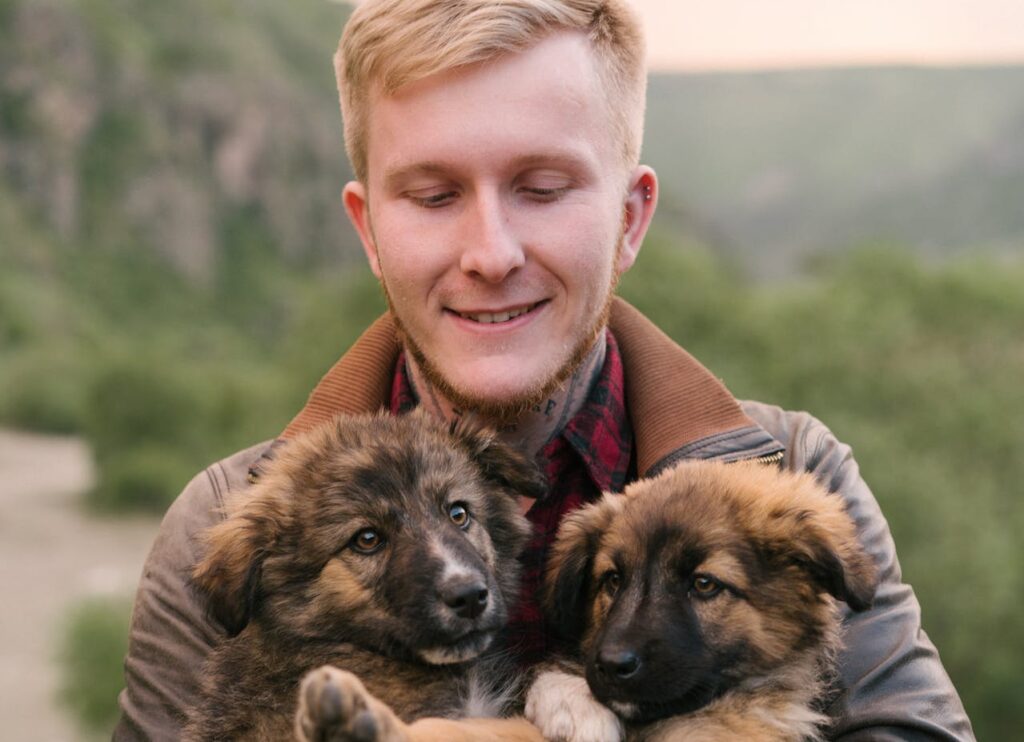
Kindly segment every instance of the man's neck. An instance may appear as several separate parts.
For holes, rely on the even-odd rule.
[[[584,405],[594,384],[599,377],[604,364],[606,349],[606,336],[601,332],[597,342],[572,375],[543,401],[514,420],[500,423],[484,419],[496,427],[504,440],[535,456],[549,442],[557,436]],[[449,421],[455,420],[459,415],[452,404],[427,382],[411,355],[407,352],[405,356],[410,379],[420,404],[436,416]]]

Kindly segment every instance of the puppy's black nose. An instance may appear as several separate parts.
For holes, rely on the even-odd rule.
[[[460,581],[447,584],[441,589],[441,597],[444,603],[460,618],[473,619],[479,616],[486,609],[488,598],[488,591],[484,585],[476,581]]]
[[[637,673],[641,664],[640,658],[631,650],[613,648],[611,649],[602,649],[599,653],[597,659],[597,669],[603,674],[612,679],[628,679]]]

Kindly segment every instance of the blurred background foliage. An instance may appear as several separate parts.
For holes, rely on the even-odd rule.
[[[713,370],[736,394],[813,412],[850,445],[891,523],[904,571],[923,603],[925,628],[933,636],[982,739],[1012,739],[1024,722],[1024,629],[1018,611],[1024,588],[1024,511],[1020,506],[1024,442],[1024,69],[894,69],[655,76],[651,84],[646,157],[663,177],[662,203],[655,229],[620,291]],[[162,511],[192,475],[210,461],[280,432],[322,373],[384,307],[379,291],[365,266],[337,198],[348,174],[329,58],[348,10],[342,5],[264,0],[181,0],[172,4],[127,0],[0,0],[0,426],[83,435],[94,451],[100,477],[87,502],[100,512]],[[123,635],[124,606],[87,606],[69,620],[68,695],[85,720],[103,718],[80,685],[109,672],[118,687],[122,646],[103,637]]]
[[[109,735],[117,720],[118,706],[110,700],[115,699],[123,685],[120,658],[126,654],[131,602],[127,599],[93,597],[76,604],[65,620],[64,639],[58,651],[65,670],[59,699],[80,721],[84,738],[98,740]]]

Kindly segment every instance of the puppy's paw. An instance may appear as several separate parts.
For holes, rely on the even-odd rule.
[[[525,715],[541,732],[546,739],[562,742],[620,742],[624,736],[623,725],[615,713],[594,699],[584,677],[558,671],[546,671],[539,674],[533,683],[527,695]]]
[[[299,692],[299,701],[295,719],[295,733],[299,742],[401,742],[405,739],[401,723],[390,709],[371,695],[354,674],[326,665],[308,673],[303,679]]]

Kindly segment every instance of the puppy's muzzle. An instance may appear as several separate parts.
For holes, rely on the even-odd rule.
[[[595,662],[596,670],[607,682],[614,683],[615,681],[626,680],[635,676],[640,672],[642,663],[638,654],[631,649],[618,647],[602,647],[597,656]]]
[[[646,642],[635,643],[631,641],[607,640],[598,645],[586,667],[586,678],[595,696],[604,703],[633,701],[639,698],[647,698],[662,693],[666,690],[659,681],[656,668],[659,664],[658,658],[652,655]]]
[[[440,599],[447,608],[458,617],[469,620],[476,619],[486,610],[490,593],[483,581],[478,578],[470,576],[463,576],[450,579],[439,588]]]

